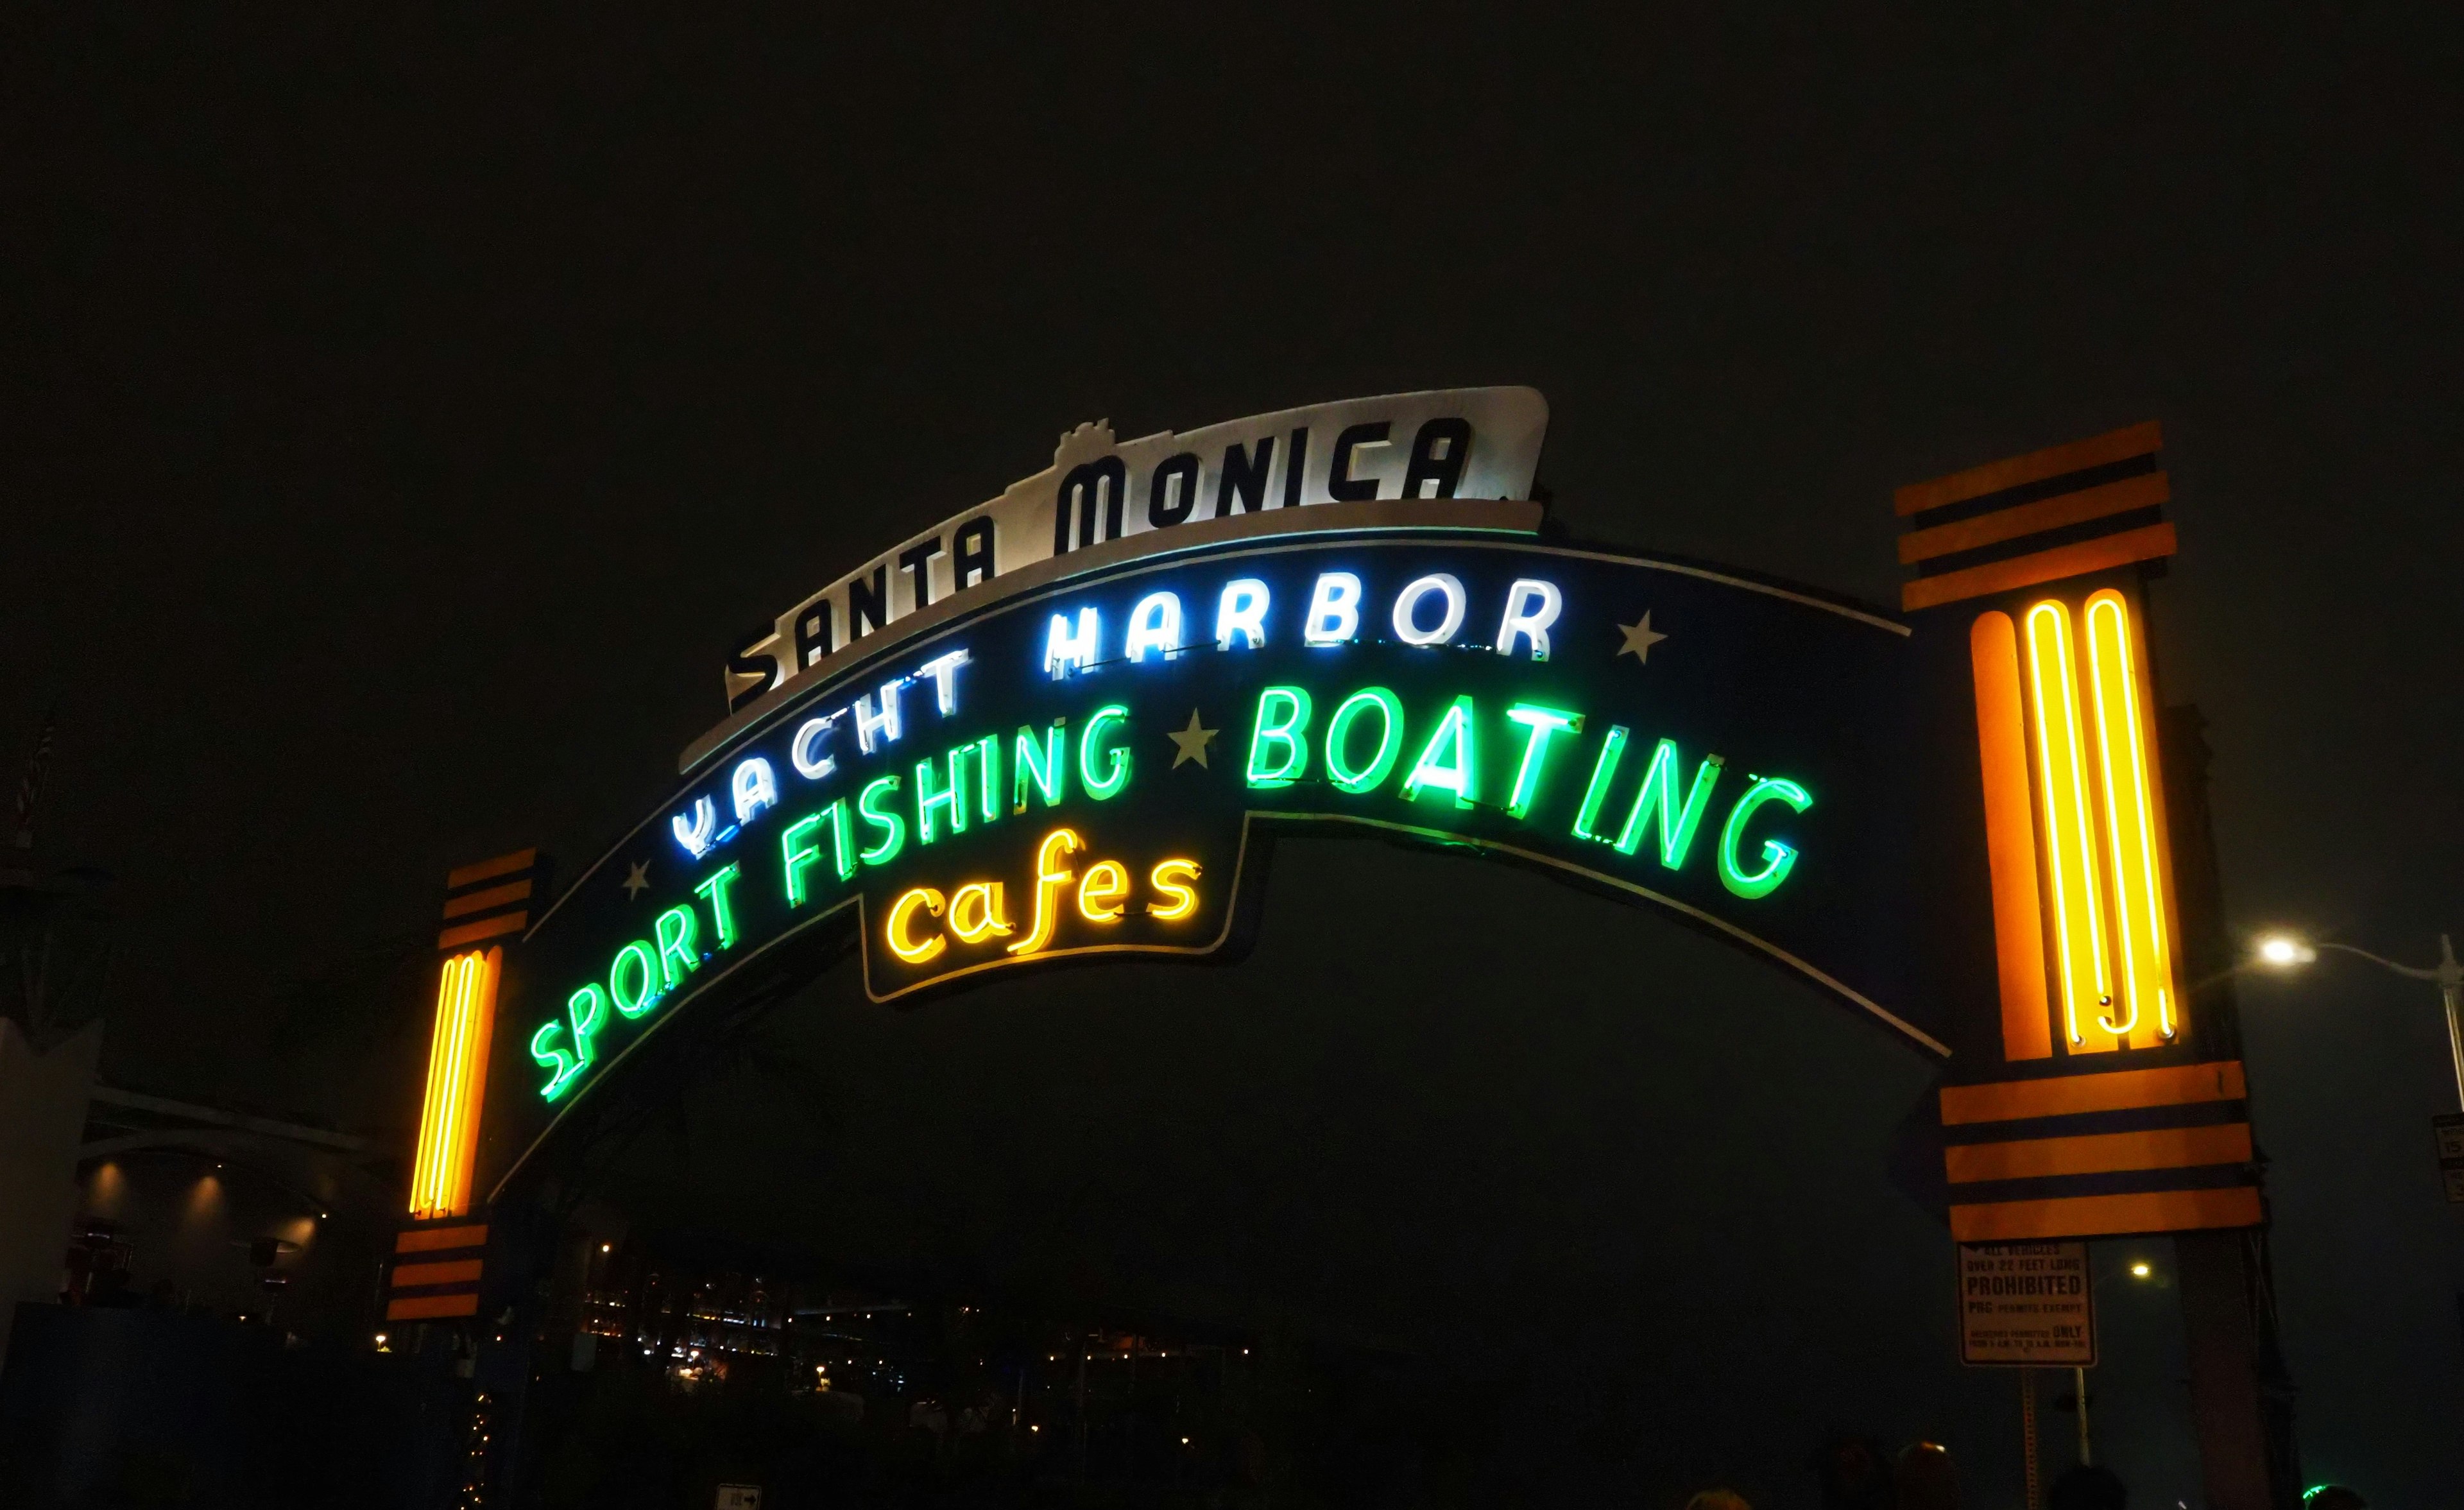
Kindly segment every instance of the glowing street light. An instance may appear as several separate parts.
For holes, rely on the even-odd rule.
[[[2322,949],[2360,957],[2400,975],[2434,983],[2440,988],[2451,1042],[2451,1053],[2460,1106],[2464,1106],[2464,1024],[2459,1024],[2459,1003],[2464,1003],[2464,964],[2458,964],[2448,935],[2440,935],[2441,957],[2436,965],[2428,968],[2406,966],[2354,946],[2328,941],[2312,944],[2287,933],[2263,936],[2256,944],[2255,963],[2282,970],[2314,963]]]
[[[2129,1272],[2134,1278],[2145,1279],[2151,1277],[2152,1271],[2151,1265],[2144,1260],[2132,1262],[2129,1268]]]
[[[2262,939],[2256,948],[2260,963],[2280,968],[2314,962],[2317,950],[2287,935],[2273,935]]]

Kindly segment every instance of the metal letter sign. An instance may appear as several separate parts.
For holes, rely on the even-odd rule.
[[[1961,1361],[1971,1366],[2092,1366],[2097,1363],[2092,1283],[2085,1242],[1962,1245],[1959,1249]]]

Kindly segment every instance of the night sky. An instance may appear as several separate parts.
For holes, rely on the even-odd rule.
[[[0,48],[0,361],[7,384],[0,572],[0,757],[13,766],[58,705],[42,848],[118,876],[107,1077],[409,1134],[428,1004],[385,960],[429,926],[448,867],[537,842],[578,868],[666,791],[679,748],[720,717],[727,643],[874,552],[1043,467],[1065,428],[1106,417],[1124,437],[1350,394],[1498,382],[1538,387],[1554,411],[1540,477],[1573,532],[1896,600],[1891,486],[2150,417],[2163,421],[2183,549],[2156,599],[2166,696],[2205,713],[2233,925],[2288,923],[2423,964],[2464,917],[2454,875],[2458,520],[2459,25],[2453,14],[1973,9],[1904,26],[1628,18],[1612,30],[1420,6],[1380,18],[1221,11],[1187,30],[1155,7],[1009,18],[906,7],[760,27],[693,15],[267,16],[191,6],[20,12]],[[751,1059],[618,1176],[610,1200],[900,1273],[1335,1335],[1456,1361],[1508,1431],[1567,1445],[1534,1475],[1576,1502],[1646,1502],[1730,1480],[1763,1505],[1806,1502],[1803,1453],[1836,1428],[1948,1439],[1980,1503],[2015,1499],[2017,1414],[2009,1378],[1955,1365],[1948,1236],[1883,1179],[1882,1148],[1926,1087],[1926,1066],[1800,987],[1661,921],[1501,869],[1363,845],[1292,845],[1245,966],[1063,973],[899,1013],[869,1008],[843,968],[765,1022]],[[2439,1201],[2428,1117],[2454,1105],[2434,990],[2347,961],[2241,996],[2306,1468],[2402,1506],[2464,1481],[2464,1217]],[[2171,1298],[2108,1279],[2099,1421],[2138,1504],[2197,1499]]]

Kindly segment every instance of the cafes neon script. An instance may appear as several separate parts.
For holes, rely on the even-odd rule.
[[[1794,776],[1758,768],[1773,751],[1713,748],[1702,726],[1656,727],[1649,697],[1593,695],[1611,673],[1641,687],[1653,633],[1619,623],[1624,605],[1583,601],[1571,577],[1500,568],[1500,558],[1422,548],[1402,571],[1376,558],[1281,571],[1273,561],[1155,568],[1006,610],[790,711],[711,766],[653,829],[658,849],[632,864],[632,879],[653,887],[637,927],[528,1039],[545,1100],[558,1101],[710,975],[820,919],[855,907],[869,983],[881,999],[991,969],[1102,952],[1203,953],[1228,935],[1248,825],[1351,820],[1433,842],[1487,848],[1604,877],[1634,891],[1691,883],[1750,911],[1773,904],[1807,865],[1798,828],[1817,795]]]

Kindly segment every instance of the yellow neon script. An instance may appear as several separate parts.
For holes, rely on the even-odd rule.
[[[1024,958],[1051,948],[1066,918],[1073,911],[1082,926],[1108,935],[1135,911],[1155,922],[1177,922],[1194,916],[1200,906],[1199,861],[1178,855],[1158,860],[1148,870],[1143,901],[1130,866],[1117,859],[1098,858],[1078,869],[1069,862],[1089,846],[1072,828],[1055,828],[1037,846],[1023,934],[1002,945],[1005,954]],[[901,893],[884,915],[882,943],[895,958],[911,966],[925,966],[942,957],[954,941],[961,946],[982,946],[1019,931],[1008,911],[1003,882],[969,880],[947,896],[933,887],[917,886]]]

